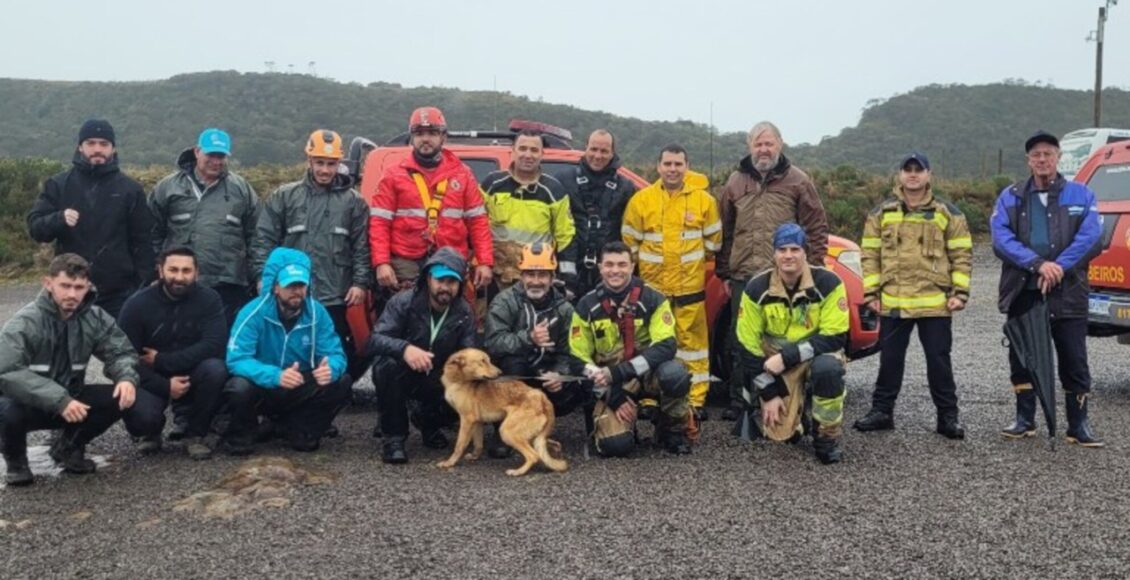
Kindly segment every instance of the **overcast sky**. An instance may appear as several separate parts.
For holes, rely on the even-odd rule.
[[[36,2],[6,2],[0,45],[0,77],[64,80],[153,80],[181,73],[222,69],[261,73],[272,60],[277,71],[308,72],[311,60],[317,75],[338,80],[501,90],[553,102],[648,119],[709,121],[713,102],[713,121],[722,131],[745,130],[762,118],[777,122],[789,143],[813,142],[855,124],[865,103],[933,83],[984,84],[1015,77],[1075,89],[1093,88],[1095,43],[1085,41],[1105,0],[750,0],[558,1],[465,0],[317,2],[295,0],[206,2],[44,0]],[[1112,8],[1106,28],[1104,86],[1130,89],[1130,0]]]

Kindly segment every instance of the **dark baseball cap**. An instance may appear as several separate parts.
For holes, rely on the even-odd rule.
[[[905,169],[909,163],[914,162],[921,166],[925,171],[930,171],[930,164],[927,156],[917,151],[910,152],[910,154],[903,158],[898,167],[901,170]]]
[[[1029,152],[1034,146],[1040,143],[1048,143],[1059,149],[1060,145],[1059,140],[1055,135],[1039,129],[1035,134],[1028,138],[1025,144],[1025,153]]]

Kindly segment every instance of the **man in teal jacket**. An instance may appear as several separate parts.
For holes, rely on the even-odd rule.
[[[311,260],[304,252],[280,246],[271,252],[263,269],[260,295],[241,309],[229,339],[226,361],[232,377],[224,388],[232,420],[225,438],[225,448],[233,455],[251,454],[258,415],[266,415],[286,433],[292,447],[299,451],[315,451],[319,446],[321,437],[347,401],[351,382],[346,370],[346,358],[332,320],[325,308],[311,296]]]

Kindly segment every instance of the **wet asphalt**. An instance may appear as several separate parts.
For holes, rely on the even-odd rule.
[[[743,443],[730,436],[730,425],[710,420],[692,456],[674,457],[652,448],[622,461],[582,457],[583,423],[578,415],[561,419],[557,430],[571,468],[565,475],[539,471],[517,480],[502,473],[518,460],[484,460],[446,472],[433,467],[446,453],[422,448],[415,432],[409,441],[410,464],[396,467],[379,463],[379,442],[368,436],[376,419],[368,379],[358,385],[359,403],[337,419],[343,437],[325,441],[321,451],[303,455],[276,444],[261,445],[259,453],[281,455],[337,477],[333,483],[298,489],[287,508],[260,510],[229,521],[203,520],[171,509],[180,498],[211,487],[241,461],[224,455],[205,462],[191,462],[175,444],[157,457],[140,457],[119,425],[90,446],[90,452],[110,461],[93,476],[42,475],[31,488],[0,489],[0,578],[107,577],[157,578],[258,577],[524,578],[533,577],[625,578],[854,577],[1127,577],[1130,564],[1130,348],[1109,339],[1089,339],[1094,388],[1091,422],[1109,446],[1101,450],[1081,449],[1041,436],[1015,443],[996,434],[1012,419],[1013,403],[995,299],[998,266],[991,254],[978,248],[970,309],[956,318],[953,356],[967,440],[950,441],[936,435],[920,347],[912,341],[894,432],[864,435],[846,428],[844,464],[819,466],[806,445]],[[849,364],[846,426],[867,412],[878,360],[874,357]],[[34,296],[34,287],[0,287],[0,320]]]

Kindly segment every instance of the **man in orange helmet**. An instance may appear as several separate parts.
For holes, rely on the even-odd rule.
[[[492,279],[493,252],[489,221],[477,180],[471,170],[454,154],[444,148],[447,137],[447,122],[438,107],[417,108],[410,117],[409,126],[412,155],[378,175],[372,175],[362,183],[362,192],[369,205],[369,235],[372,263],[380,287],[390,290],[412,286],[425,260],[439,247],[451,246],[467,260],[475,258],[478,263],[473,275],[474,287],[485,287]]]
[[[310,135],[305,149],[308,169],[303,180],[282,185],[269,195],[259,216],[251,259],[255,277],[259,278],[268,255],[277,247],[284,246],[300,250],[310,257],[312,264],[311,295],[329,311],[348,358],[347,372],[354,381],[363,374],[366,364],[357,351],[346,317],[346,307],[364,302],[372,275],[368,237],[368,208],[354,187],[354,178],[337,170],[344,155],[341,137],[336,132],[319,129]]]

